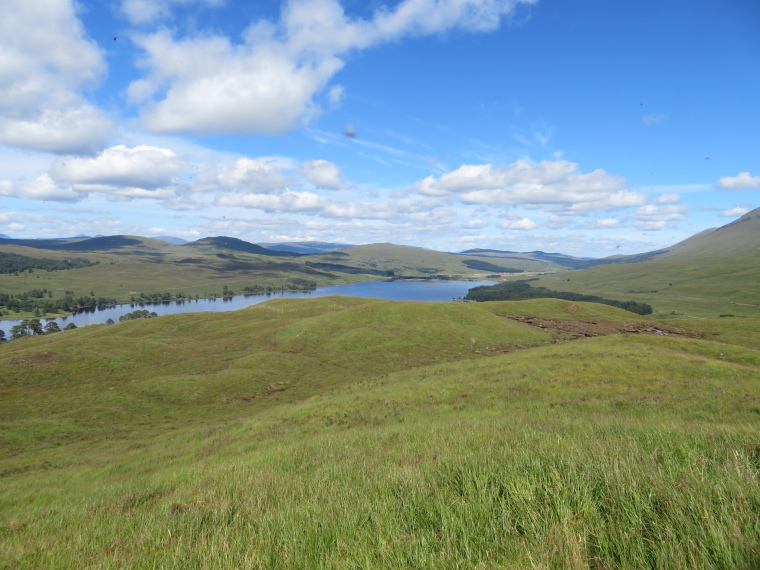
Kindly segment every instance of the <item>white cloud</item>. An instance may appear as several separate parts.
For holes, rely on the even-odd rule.
[[[341,104],[345,97],[345,88],[341,85],[333,85],[328,92],[328,100],[333,108],[337,108]]]
[[[738,191],[745,190],[760,189],[760,176],[751,176],[749,172],[742,172],[734,177],[721,177],[715,187],[724,190]]]
[[[620,227],[621,224],[619,220],[612,218],[603,218],[587,223],[582,227],[589,229],[608,229],[613,228]]]
[[[324,160],[314,160],[301,164],[300,171],[303,176],[317,187],[326,189],[339,190],[349,188],[342,179],[340,175],[340,168],[328,161]]]
[[[210,6],[219,6],[223,4],[223,0],[122,0],[121,10],[132,24],[145,24],[170,15],[171,8],[177,5],[185,5],[193,3],[201,3]]]
[[[657,222],[663,222],[663,226],[666,221],[684,220],[689,209],[688,205],[663,205],[659,206],[647,205],[636,210],[630,217],[636,219]]]
[[[546,222],[545,226],[551,229],[559,229],[563,228],[567,226],[572,222],[566,217],[552,214]]]
[[[93,153],[105,145],[113,125],[104,113],[85,99],[81,90],[96,85],[102,77],[106,67],[102,52],[93,42],[87,39],[82,25],[75,13],[74,3],[70,0],[5,0],[0,7],[0,93],[0,144],[57,153]]]
[[[667,226],[667,221],[648,221],[646,222],[636,222],[635,225],[638,229],[645,231],[655,231],[663,229]]]
[[[48,174],[43,174],[31,181],[19,183],[13,183],[9,181],[0,181],[0,195],[45,201],[62,201],[66,202],[77,201],[80,199],[80,195],[74,191],[70,186],[57,184]]]
[[[246,207],[260,209],[266,211],[288,211],[293,212],[314,211],[323,208],[328,204],[328,200],[311,192],[295,192],[288,189],[279,194],[229,194],[221,196],[217,204],[223,206]]]
[[[663,194],[657,197],[652,200],[655,204],[667,204],[676,203],[680,200],[681,196],[676,193],[666,193],[668,194]]]
[[[507,166],[496,168],[490,164],[474,165],[464,165],[454,171],[437,177],[430,176],[416,183],[413,189],[421,194],[435,196],[456,195],[467,204],[520,205],[536,208],[540,207],[550,211],[563,210],[567,213],[583,213],[598,209],[606,210],[643,205],[646,195],[628,190],[625,181],[622,177],[611,175],[602,170],[596,170],[588,174],[577,174],[578,164],[566,161],[543,161],[537,164],[524,160],[520,160]]]
[[[488,226],[490,224],[484,220],[478,219],[472,219],[463,224],[462,228],[469,229],[482,229]]]
[[[106,149],[95,158],[68,158],[57,161],[51,169],[50,174],[54,179],[74,184],[79,189],[85,190],[91,185],[125,187],[136,187],[151,190],[168,185],[172,182],[172,178],[186,167],[182,160],[170,149],[142,145],[131,148],[121,145]]]
[[[269,193],[230,193],[220,196],[215,203],[219,206],[252,208],[270,212],[279,212],[308,213],[328,218],[365,219],[387,220],[396,223],[403,219],[415,222],[421,226],[431,223],[453,222],[455,218],[453,213],[442,207],[438,200],[419,200],[404,198],[393,201],[383,200],[372,202],[353,202],[329,199],[312,192],[299,192],[286,189]]]
[[[505,222],[499,225],[499,227],[504,229],[521,230],[531,230],[536,228],[537,224],[533,221],[527,218],[521,218],[523,219]]]
[[[220,166],[212,165],[198,174],[194,188],[198,190],[235,189],[241,192],[256,193],[265,193],[277,190],[283,190],[289,185],[281,170],[293,170],[296,166],[296,162],[290,158],[282,157],[261,157],[256,159],[240,158],[233,163]]]
[[[723,211],[720,215],[726,217],[736,217],[741,216],[749,212],[750,208],[745,206],[739,205]]]
[[[313,98],[325,89],[334,74],[345,65],[345,57],[349,52],[405,37],[433,34],[456,28],[481,32],[497,30],[502,17],[510,13],[519,3],[533,3],[538,0],[404,0],[392,8],[382,7],[369,19],[348,19],[337,0],[292,0],[284,6],[278,24],[259,20],[245,32],[243,44],[233,44],[228,37],[203,36],[177,41],[165,30],[152,34],[136,36],[135,41],[147,54],[141,64],[147,71],[147,76],[130,84],[128,92],[132,101],[143,102],[155,97],[156,101],[145,105],[142,114],[144,125],[152,131],[180,133],[282,133],[308,123],[321,111]],[[327,95],[333,104],[340,93],[334,89]]]
[[[20,219],[20,215],[16,212],[0,212],[0,223],[7,224],[16,221]]]
[[[21,231],[25,229],[26,229],[26,225],[18,223],[10,223],[9,225],[8,223],[8,228],[13,231]]]

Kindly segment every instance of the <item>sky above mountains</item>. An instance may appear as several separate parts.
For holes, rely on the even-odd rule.
[[[474,248],[559,251],[575,255],[600,256],[657,249],[732,220],[760,204],[760,4],[754,0],[643,0],[636,2],[541,0],[309,0],[244,2],[228,0],[5,0],[0,6],[0,232],[18,238],[89,234],[175,235],[189,240],[222,234],[256,242],[316,240],[355,243],[389,242],[452,251]]]

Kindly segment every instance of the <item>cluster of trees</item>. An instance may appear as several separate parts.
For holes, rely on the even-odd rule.
[[[470,289],[465,297],[466,300],[483,301],[518,300],[541,298],[556,298],[570,301],[585,302],[592,302],[614,306],[641,315],[649,315],[654,311],[649,304],[632,301],[621,301],[577,293],[551,290],[544,287],[533,287],[524,280],[513,282],[507,282],[489,286],[481,286]]]
[[[37,315],[65,312],[75,312],[82,309],[103,308],[117,304],[115,298],[95,297],[93,292],[88,296],[82,296],[75,298],[72,291],[67,291],[65,296],[61,299],[52,299],[52,292],[47,289],[36,289],[18,294],[10,294],[0,293],[0,309],[17,312],[31,312]]]
[[[119,322],[124,322],[130,320],[158,317],[157,313],[144,310],[136,310],[126,314],[119,317]],[[113,324],[113,319],[108,319],[105,324]]]
[[[17,254],[0,252],[0,274],[13,274],[18,275],[18,273],[35,269],[42,269],[48,271],[64,270],[91,266],[100,263],[97,261],[93,262],[80,258],[66,258],[62,260],[49,259],[45,258],[35,258]]]
[[[132,302],[142,303],[151,302],[160,302],[176,300],[183,300],[192,298],[180,292],[176,293],[165,292],[149,293],[142,292],[138,295],[133,295],[130,297]]]
[[[21,321],[21,323],[10,328],[10,339],[16,339],[31,336],[56,333],[62,330],[72,330],[78,327],[73,323],[67,324],[63,329],[54,321],[49,322],[43,326],[39,319],[34,318]],[[6,340],[4,331],[0,329],[0,341]]]
[[[256,285],[243,287],[242,292],[249,294],[262,294],[285,291],[310,291],[316,289],[317,285],[316,281],[300,278],[292,278],[288,280],[288,285],[278,286],[280,287]]]

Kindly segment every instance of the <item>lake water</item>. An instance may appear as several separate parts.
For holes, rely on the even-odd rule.
[[[40,319],[43,324],[56,321],[61,328],[72,322],[78,327],[93,324],[103,324],[110,318],[117,323],[120,316],[138,309],[144,309],[160,315],[189,312],[212,311],[228,311],[240,309],[276,298],[306,298],[336,295],[404,301],[446,302],[464,296],[470,288],[482,285],[490,285],[494,282],[478,281],[396,281],[392,282],[371,282],[322,287],[310,292],[284,292],[255,295],[240,295],[227,299],[205,299],[161,302],[157,303],[130,303],[102,309],[83,310],[71,316],[52,319]],[[0,327],[9,338],[11,327],[20,324],[21,320],[1,320]]]

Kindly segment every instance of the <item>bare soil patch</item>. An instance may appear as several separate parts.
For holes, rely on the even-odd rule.
[[[642,334],[699,338],[705,338],[706,334],[696,331],[689,331],[675,327],[666,324],[636,321],[622,322],[615,322],[587,319],[571,319],[565,320],[518,316],[508,318],[550,331],[555,334],[558,340],[570,340],[615,334]]]
[[[30,368],[37,368],[45,366],[49,366],[57,363],[58,359],[58,355],[56,353],[49,351],[28,354],[10,359],[6,362],[10,366],[14,366]]]

